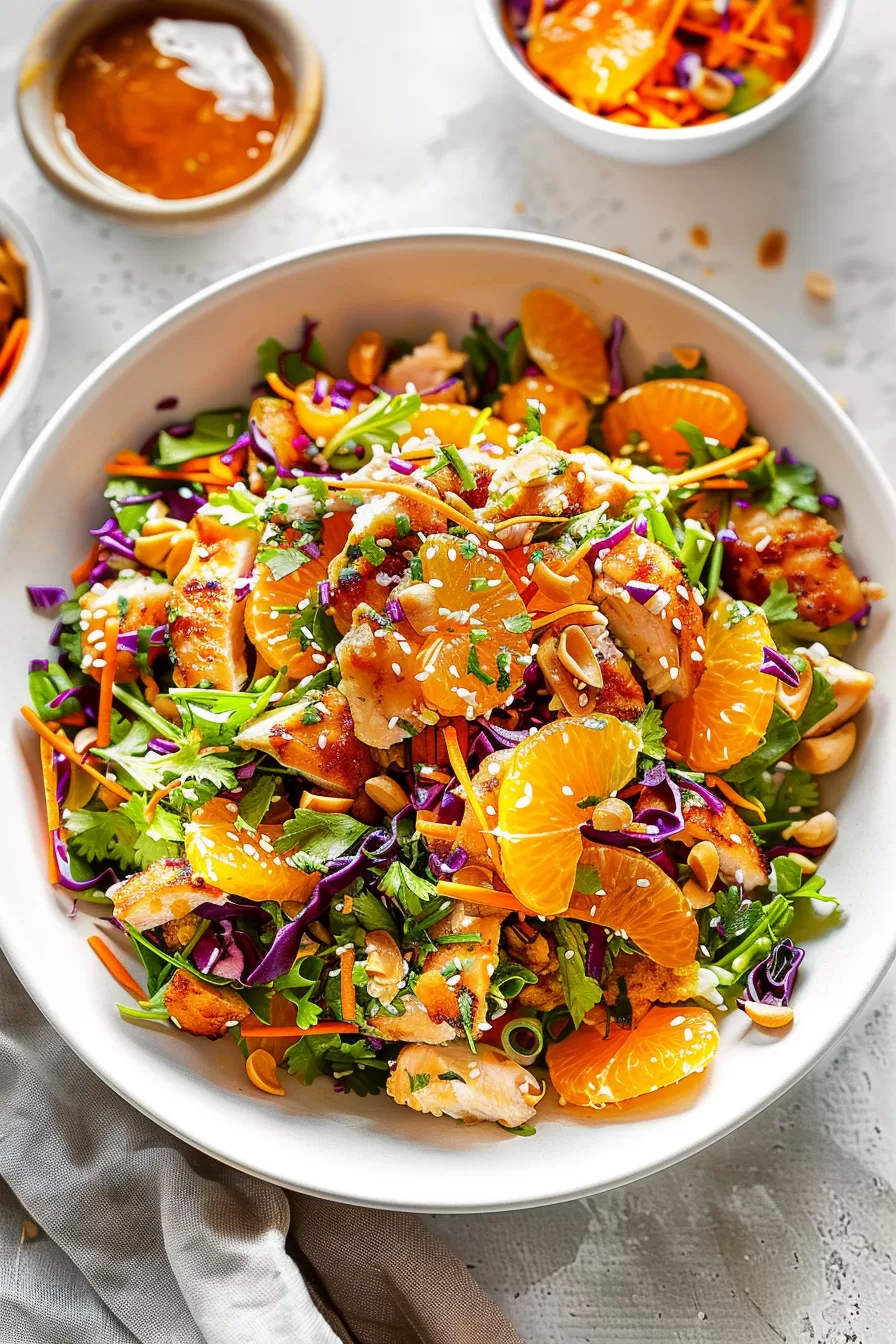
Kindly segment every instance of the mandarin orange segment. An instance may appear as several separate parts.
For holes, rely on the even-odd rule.
[[[412,437],[424,437],[432,432],[442,443],[453,444],[459,448],[469,448],[473,429],[480,415],[478,408],[464,404],[452,404],[430,403],[423,406],[409,418],[410,430],[398,440],[401,447]],[[486,422],[481,431],[486,442],[507,450],[509,429],[504,420],[492,415]]]
[[[591,422],[592,408],[582,395],[571,387],[564,386],[548,377],[528,376],[507,387],[497,409],[506,424],[518,424],[525,430],[528,402],[533,399],[543,404],[542,431],[561,451],[572,451],[586,444]]]
[[[500,787],[498,811],[498,835],[505,881],[516,897],[528,908],[539,914],[560,914],[568,908],[575,886],[576,872],[584,847],[579,827],[589,819],[594,801],[581,808],[579,803],[606,797],[624,786],[635,774],[640,737],[634,728],[608,715],[586,719],[561,719],[548,724],[516,747]]]
[[[718,1027],[709,1010],[690,1007],[666,1007],[654,1006],[633,1031],[613,1023],[607,1035],[602,1026],[583,1025],[559,1042],[548,1046],[546,1058],[552,1083],[562,1098],[569,1104],[599,1109],[609,1104],[620,1103],[678,1082],[689,1074],[702,1071],[713,1058],[719,1043]]]
[[[245,623],[249,639],[270,666],[277,669],[285,666],[290,679],[296,680],[320,670],[320,651],[312,646],[310,623],[311,609],[317,603],[318,583],[327,579],[329,561],[344,548],[351,528],[351,513],[335,513],[324,521],[320,556],[310,560],[282,579],[275,579],[266,563],[258,560],[256,581],[246,602]],[[302,621],[302,611],[310,612],[306,621]]]
[[[535,70],[552,81],[577,106],[595,113],[605,108],[618,107],[628,92],[636,87],[654,68],[663,56],[669,34],[665,27],[673,10],[682,8],[670,0],[606,0],[598,5],[586,0],[568,0],[561,8],[543,19],[536,33],[527,44],[526,55]]]
[[[588,882],[593,894],[584,898],[580,892],[575,900],[588,899],[597,919],[614,931],[621,931],[649,957],[664,967],[680,967],[693,960],[697,949],[698,928],[693,909],[676,883],[654,862],[633,850],[585,841],[579,867],[580,878],[584,868],[592,869],[599,880],[599,889],[594,893],[595,881]]]
[[[250,1053],[246,1061],[246,1070],[249,1080],[260,1090],[273,1095],[285,1095],[285,1090],[280,1083],[277,1076],[277,1062],[267,1049],[257,1048]]]
[[[592,402],[605,402],[609,392],[609,364],[603,336],[595,323],[576,303],[552,289],[542,288],[529,291],[521,302],[521,323],[526,346],[532,358],[550,379],[573,389]]]
[[[370,403],[373,394],[366,388],[360,388],[353,393],[351,406],[347,411],[331,405],[329,392],[334,380],[322,374],[327,390],[326,394],[320,402],[314,403],[316,378],[308,380],[296,387],[295,406],[296,417],[303,431],[315,441],[320,438],[328,441],[351,420],[358,414],[359,410]]]
[[[502,704],[521,683],[524,666],[520,659],[528,656],[531,620],[517,590],[498,557],[472,541],[439,534],[428,538],[418,553],[423,575],[422,582],[411,586],[406,603],[398,590],[411,626],[425,640],[417,656],[418,671],[414,674],[427,705],[445,716],[474,717]]]
[[[723,602],[715,609],[706,626],[705,672],[693,695],[669,707],[664,718],[669,744],[678,750],[693,770],[723,772],[756,750],[771,720],[778,682],[774,677],[760,671],[764,646],[773,644],[766,618],[761,609],[751,609],[741,602]]]
[[[237,805],[219,796],[195,810],[185,829],[186,856],[194,873],[228,893],[255,901],[305,901],[310,895],[319,875],[304,873],[286,864],[285,856],[276,852],[275,843],[284,833],[281,825],[259,825],[254,832],[236,829]]]
[[[666,467],[680,467],[688,460],[690,450],[682,434],[673,427],[677,418],[697,426],[707,438],[715,438],[727,448],[734,448],[745,430],[747,423],[747,409],[741,398],[731,388],[707,380],[678,378],[653,380],[629,388],[604,411],[602,426],[606,451],[616,456],[635,433],[649,443],[653,460]]]

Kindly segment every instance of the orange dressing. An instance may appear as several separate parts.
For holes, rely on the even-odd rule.
[[[78,151],[98,169],[136,191],[164,199],[194,198],[225,190],[253,175],[269,160],[294,110],[294,88],[272,45],[259,33],[218,17],[200,17],[172,8],[133,14],[98,29],[75,50],[63,70],[57,92],[57,109]]]

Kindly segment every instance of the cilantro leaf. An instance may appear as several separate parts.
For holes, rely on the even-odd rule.
[[[310,558],[300,545],[262,547],[258,553],[258,560],[267,566],[272,577],[279,581],[298,571],[304,565],[310,563]]]
[[[767,821],[772,822],[785,820],[792,821],[801,813],[806,814],[815,813],[819,804],[819,791],[817,782],[810,774],[796,767],[787,772],[770,806],[766,808]]]
[[[386,557],[386,552],[376,541],[374,537],[370,536],[364,536],[359,543],[361,554],[375,567],[383,563]]]
[[[262,714],[281,681],[280,673],[270,678],[264,689],[242,692],[172,687],[168,693],[175,702],[186,732],[198,732],[206,744],[221,745],[230,742],[239,730],[253,719]]]
[[[298,809],[293,818],[285,821],[282,837],[276,841],[276,849],[282,853],[298,850],[315,862],[323,863],[346,852],[369,831],[370,827],[347,814],[314,812],[306,809]]]
[[[771,584],[769,594],[762,604],[762,609],[770,626],[774,623],[795,621],[797,615],[797,604],[796,599],[789,589],[785,579],[777,579]]]
[[[430,1073],[425,1073],[413,1074],[405,1070],[408,1080],[411,1094],[418,1092],[428,1086],[430,1082]]]
[[[203,412],[194,417],[192,434],[181,437],[174,437],[165,430],[159,432],[153,454],[154,463],[160,466],[176,466],[197,457],[216,456],[225,451],[246,431],[248,423],[248,412],[243,406],[220,410]]]
[[[438,1079],[446,1081],[457,1081],[466,1084],[468,1080],[461,1075],[454,1071],[449,1070],[449,1071],[439,1074]]]
[[[204,514],[217,517],[223,526],[232,527],[248,527],[254,530],[262,530],[264,523],[261,512],[265,500],[252,494],[243,482],[239,482],[225,491],[211,494],[204,508]]]
[[[432,900],[437,894],[433,883],[415,873],[402,862],[394,861],[379,880],[380,889],[399,904],[413,917],[421,914],[424,906]]]
[[[776,461],[775,454],[770,451],[757,466],[743,473],[755,500],[774,516],[788,505],[811,513],[821,512],[815,484],[818,471],[809,464]]]
[[[233,789],[236,785],[235,768],[216,755],[200,755],[203,749],[200,734],[194,731],[187,742],[174,754],[160,754],[150,750],[141,755],[134,752],[144,749],[151,731],[141,721],[135,721],[125,738],[118,744],[106,749],[96,750],[95,754],[112,763],[118,772],[124,772],[141,791],[152,792],[177,778],[212,784],[219,790]]]
[[[714,908],[721,925],[720,931],[725,942],[743,936],[752,931],[763,918],[763,907],[759,901],[742,902],[737,886],[731,886],[718,893]]]
[[[658,705],[653,702],[648,702],[633,726],[641,734],[641,753],[655,760],[662,760],[666,757],[665,738],[666,731],[663,724],[662,713]]]
[[[136,830],[132,822],[119,808],[106,811],[84,809],[70,811],[65,823],[68,841],[72,850],[90,862],[99,864],[111,860],[120,868],[133,869],[137,867],[134,849],[136,838]]]
[[[575,921],[558,918],[553,921],[552,929],[556,938],[559,962],[558,972],[565,1000],[575,1027],[580,1026],[587,1012],[601,1002],[603,995],[599,983],[587,975],[585,967],[586,937],[581,925]]]

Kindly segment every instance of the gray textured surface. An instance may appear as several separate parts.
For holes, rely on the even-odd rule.
[[[0,119],[0,190],[31,223],[45,252],[53,286],[53,327],[47,371],[32,406],[2,449],[0,477],[4,481],[49,414],[95,364],[147,320],[215,278],[281,251],[370,229],[453,223],[525,227],[619,248],[699,283],[762,323],[842,397],[892,474],[896,453],[896,380],[893,363],[896,280],[892,206],[896,146],[891,123],[896,12],[888,0],[858,0],[844,48],[809,104],[781,130],[732,158],[684,170],[636,169],[597,160],[551,135],[523,111],[496,79],[465,0],[292,0],[325,51],[329,83],[324,130],[301,172],[273,203],[222,232],[172,242],[133,234],[105,224],[57,197],[32,168],[9,110]],[[896,1336],[893,1032],[894,976],[825,1066],[738,1134],[673,1170],[608,1196],[538,1212],[431,1220],[508,1312],[529,1344],[665,1344],[672,1341],[720,1344],[889,1344]],[[10,109],[20,48],[30,25],[29,6],[1,0],[0,105]],[[762,272],[754,262],[756,243],[769,227],[785,228],[791,237],[788,262],[780,271]],[[839,285],[836,301],[822,309],[805,298],[801,278],[810,268],[828,271]],[[687,232],[697,222],[710,228],[714,242],[708,253],[693,250]],[[526,1148],[520,1143],[520,1183],[525,1183]]]

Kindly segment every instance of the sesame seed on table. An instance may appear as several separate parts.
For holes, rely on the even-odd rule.
[[[268,205],[218,232],[167,240],[129,232],[59,198],[32,167],[15,126],[12,108],[13,59],[36,21],[32,7],[0,0],[7,51],[0,188],[36,233],[47,262],[52,292],[50,354],[34,399],[4,445],[0,481],[4,485],[37,432],[81,379],[145,322],[215,279],[281,252],[367,231],[471,223],[546,232],[618,248],[702,286],[762,325],[838,396],[896,477],[896,393],[892,373],[896,148],[889,126],[896,10],[887,0],[857,0],[843,46],[807,104],[783,127],[736,155],[684,169],[641,169],[594,158],[535,123],[495,77],[467,0],[440,5],[391,0],[387,10],[363,0],[312,5],[286,0],[324,52],[328,80],[326,117],[319,137],[297,176]],[[896,1317],[889,1251],[896,1240],[896,1066],[893,1026],[896,980],[892,974],[828,1060],[766,1112],[703,1153],[636,1185],[564,1206],[503,1214],[428,1218],[499,1303],[528,1344],[776,1344],[890,1344]],[[756,243],[770,229],[786,230],[790,242],[784,266],[766,271],[755,264]],[[21,1231],[7,1192],[0,1194],[4,1248],[12,1256]],[[833,278],[837,292],[822,306],[803,290],[810,272]],[[700,221],[712,243],[696,247],[690,231]],[[520,1141],[520,1184],[525,1182],[525,1140]]]

